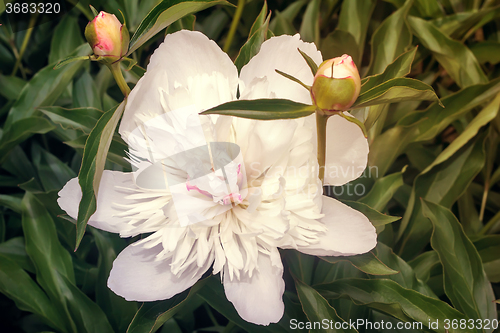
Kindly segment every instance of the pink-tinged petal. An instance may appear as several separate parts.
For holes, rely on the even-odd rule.
[[[126,190],[136,188],[132,173],[124,173],[116,171],[105,170],[102,176],[97,199],[97,207],[96,211],[91,217],[88,224],[102,230],[117,233],[126,229],[131,229],[128,225],[131,217],[119,217],[117,215],[123,212],[123,208],[120,209],[117,205],[124,205],[136,203],[136,200],[129,200],[124,198],[132,193]],[[59,193],[58,204],[72,218],[77,219],[79,205],[82,195],[81,189],[77,178],[73,178],[67,183]]]
[[[156,256],[164,249],[161,244],[151,248],[147,248],[141,244],[137,245],[133,244],[123,250],[118,256],[114,262],[108,281],[108,286],[112,291],[130,301],[151,301],[168,299],[187,289],[199,280],[211,264],[208,260],[203,267],[198,267],[195,261],[187,270],[176,276],[171,271],[171,259],[155,261]]]
[[[125,140],[128,134],[144,121],[174,110],[192,105],[195,105],[199,112],[217,105],[236,99],[238,80],[237,70],[228,55],[221,50],[217,44],[199,32],[183,30],[166,36],[164,41],[156,50],[152,56],[145,75],[140,79],[130,94],[121,124],[120,131]]]
[[[280,260],[273,260],[267,255],[259,253],[258,258],[258,267],[259,271],[254,271],[252,277],[242,276],[239,280],[234,276],[231,281],[226,267],[224,273],[224,288],[227,299],[232,302],[234,306],[241,318],[249,322],[261,325],[267,325],[278,322],[284,314],[284,304],[282,299],[285,288],[285,284],[282,277],[283,273],[283,267]]]
[[[312,255],[329,256],[347,256],[365,253],[371,250],[376,246],[377,240],[377,236],[375,228],[365,215],[338,201],[330,197],[323,196],[322,213],[326,215],[319,221],[324,223],[328,229],[326,233],[319,238],[319,243],[303,247],[297,248],[301,252]]]
[[[263,43],[258,54],[251,59],[248,64],[243,67],[240,74],[240,79],[242,83],[240,87],[241,98],[245,99],[268,98],[283,98],[307,104],[312,104],[309,91],[300,85],[282,76],[275,71],[277,69],[293,76],[297,78],[307,85],[312,85],[313,81],[313,75],[308,65],[297,49],[299,49],[311,57],[318,65],[322,62],[322,58],[321,54],[313,43],[307,43],[300,40],[300,36],[297,34],[293,36],[283,36],[273,37]]]

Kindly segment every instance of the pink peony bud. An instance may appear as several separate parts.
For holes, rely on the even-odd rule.
[[[118,20],[114,14],[110,14],[102,11],[90,22],[89,22],[85,30],[85,36],[93,51],[96,56],[105,57],[107,62],[115,62],[125,55],[128,49],[129,41],[129,34],[127,28]]]
[[[321,110],[342,111],[348,109],[356,100],[359,95],[361,87],[361,80],[356,66],[351,56],[345,55],[324,61],[319,67],[314,79],[314,82],[311,88],[311,95],[314,102]]]

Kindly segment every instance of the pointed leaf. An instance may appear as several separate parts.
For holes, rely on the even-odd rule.
[[[439,101],[439,100],[432,87],[420,81],[409,78],[394,78],[374,87],[360,95],[351,107],[351,109],[359,108],[374,105],[416,100],[424,100]]]
[[[96,124],[98,120],[103,114],[101,110],[91,107],[87,107],[68,109],[58,106],[54,106],[50,107],[43,107],[38,109],[52,120],[51,121],[59,125],[64,129],[70,128],[80,130],[85,134],[89,134]]]
[[[371,40],[372,52],[371,62],[368,74],[371,75],[380,73],[401,54],[405,51],[407,47],[411,44],[412,36],[407,24],[406,18],[414,0],[406,0],[404,5],[383,21],[374,33]]]
[[[200,113],[201,114],[215,114],[235,116],[245,118],[265,120],[284,119],[290,119],[304,117],[314,113],[315,106],[299,103],[284,99],[257,99],[255,100],[241,100],[229,102],[220,105]]]
[[[421,332],[424,327],[429,327],[429,324],[438,321],[439,329],[432,329],[436,332],[445,333],[445,319],[454,320],[468,319],[465,316],[445,302],[431,297],[426,296],[416,291],[404,288],[394,281],[385,279],[372,279],[374,280],[346,278],[331,283],[316,285],[315,289],[328,299],[332,298],[347,297],[357,304],[365,305],[369,307],[390,315],[405,322],[417,322],[413,328]],[[471,333],[471,330],[450,327],[449,333]]]
[[[100,181],[103,171],[108,152],[116,127],[125,107],[126,100],[116,108],[110,110],[103,114],[90,134],[86,142],[83,157],[81,168],[78,177],[79,183],[82,190],[82,198],[79,205],[77,224],[77,234],[76,247],[77,249],[83,236],[89,219],[94,213],[96,209],[96,197],[98,193]]]
[[[460,87],[466,87],[477,84],[489,82],[473,54],[466,46],[459,42],[449,38],[441,32],[433,24],[419,18],[409,16],[408,20],[414,33],[425,47],[432,51],[438,62],[445,68],[447,72],[456,82]]]
[[[231,5],[231,4],[224,0],[163,0],[150,11],[146,17],[142,20],[130,41],[129,50],[126,56],[128,56],[151,38],[171,24],[184,16],[200,11],[218,4]]]
[[[319,294],[316,290],[297,279],[295,279],[295,284],[302,307],[310,322],[315,323],[315,322],[322,323],[325,319],[328,324],[325,328],[322,324],[320,328],[315,327],[313,331],[311,328],[310,332],[340,332],[338,333],[348,332],[352,333],[359,332],[355,329],[350,327],[349,323],[344,320],[337,315],[337,311],[330,305],[326,299]]]
[[[372,252],[369,252],[364,254],[352,256],[344,257],[328,257],[324,256],[320,257],[322,259],[330,263],[334,264],[343,261],[351,263],[355,267],[361,271],[367,274],[374,275],[389,275],[396,274],[399,272],[390,268],[386,265]]]
[[[496,306],[492,303],[495,299],[492,287],[486,277],[480,256],[471,241],[465,234],[461,225],[452,212],[444,207],[422,199],[423,214],[433,223],[433,232],[431,240],[431,245],[438,254],[443,266],[445,292],[455,307],[471,319],[497,319]],[[481,332],[492,332],[494,328],[488,329],[482,328]]]

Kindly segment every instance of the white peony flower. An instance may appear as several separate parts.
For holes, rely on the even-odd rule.
[[[332,256],[344,256],[365,253],[377,245],[375,228],[364,215],[334,199],[322,195],[322,187],[318,177],[314,115],[300,119],[261,121],[223,116],[198,116],[199,112],[235,99],[238,91],[242,99],[271,98],[285,98],[311,104],[309,91],[276,73],[275,68],[288,73],[311,85],[314,77],[296,48],[306,52],[318,65],[323,61],[314,44],[302,42],[298,35],[274,37],[264,43],[260,51],[241,71],[239,79],[236,67],[218,45],[199,32],[182,31],[166,36],[165,41],[154,53],[146,72],[131,92],[120,127],[120,133],[130,147],[130,159],[136,170],[131,173],[104,170],[97,200],[97,210],[88,223],[94,227],[128,237],[151,232],[148,237],[129,246],[118,255],[111,271],[107,286],[127,300],[148,301],[168,299],[192,286],[211,266],[214,274],[220,273],[226,295],[243,319],[261,325],[278,322],[285,311],[282,297],[284,292],[283,265],[277,248],[296,249],[306,254]],[[325,184],[341,185],[360,176],[367,164],[368,144],[358,126],[334,115],[328,123]],[[76,178],[69,181],[59,193],[59,206],[76,219],[81,191]]]

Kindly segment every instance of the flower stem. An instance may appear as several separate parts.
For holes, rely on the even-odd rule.
[[[232,21],[228,35],[226,40],[224,44],[223,50],[227,53],[229,50],[233,39],[237,28],[241,17],[242,15],[245,4],[245,0],[238,0],[238,3],[236,11]]]
[[[319,110],[317,110],[316,113],[317,137],[317,141],[318,145],[317,155],[319,167],[319,177],[323,185],[324,183],[324,176],[326,160],[326,129],[327,121],[329,116],[325,114]]]
[[[120,67],[120,62],[118,61],[108,66],[111,71],[116,82],[118,86],[126,98],[128,96],[130,92],[131,91],[124,78]]]
[[[11,76],[15,76],[18,69],[21,65],[22,58],[26,49],[28,45],[29,40],[34,29],[34,28],[38,14],[36,14],[31,16],[29,23],[28,29],[26,31],[21,47],[19,51],[19,54],[16,60]]]

